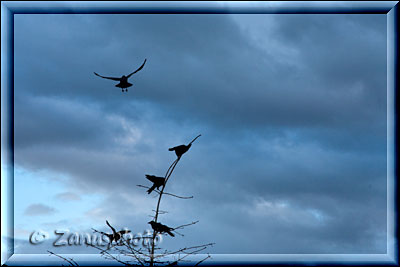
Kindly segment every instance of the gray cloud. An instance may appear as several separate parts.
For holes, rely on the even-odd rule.
[[[201,222],[186,232],[185,242],[216,241],[214,253],[381,253],[386,247],[386,17],[377,15],[274,15],[270,16],[220,15],[41,15],[37,16],[17,15],[15,25],[15,162],[28,169],[50,169],[71,176],[70,186],[89,192],[103,194],[106,200],[85,214],[94,221],[105,221],[106,215],[118,224],[144,228],[155,200],[135,185],[145,184],[144,173],[162,175],[175,157],[167,147],[189,142],[196,134],[203,134],[179,165],[167,189],[172,192],[196,197],[188,202],[165,198],[163,205],[173,216],[163,215],[169,224],[178,225],[198,218]],[[149,59],[145,68],[132,79],[134,85],[127,94],[121,94],[112,82],[94,76],[93,71],[112,76],[132,72],[145,58]],[[119,208],[128,204],[133,208],[122,215]],[[178,246],[183,240],[167,240],[169,246]]]
[[[56,195],[55,196],[56,199],[59,199],[65,201],[77,201],[81,200],[81,197],[79,195],[72,192],[63,192],[65,193],[60,193]]]
[[[29,216],[35,216],[48,215],[52,214],[56,212],[56,209],[53,208],[49,206],[42,204],[32,204],[27,207],[24,212],[24,215]]]

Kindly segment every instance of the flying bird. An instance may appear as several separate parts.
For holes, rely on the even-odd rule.
[[[158,177],[153,175],[149,175],[145,174],[146,178],[153,183],[152,187],[147,191],[149,195],[156,187],[159,191],[159,187],[164,185],[165,181],[165,178],[163,177]]]
[[[108,237],[110,241],[108,247],[110,247],[113,241],[118,242],[118,240],[120,240],[123,234],[129,233],[132,231],[128,230],[121,230],[117,232],[109,223],[106,219],[106,224],[111,228],[112,232],[112,234],[110,234],[93,229],[94,231],[99,233]]]
[[[160,233],[167,233],[171,236],[173,237],[175,236],[171,231],[175,230],[174,229],[160,223],[152,221],[148,222],[152,227],[153,230]]]
[[[128,82],[128,78],[129,78],[134,74],[141,70],[144,66],[147,60],[146,58],[143,63],[138,69],[126,76],[124,75],[121,77],[120,78],[116,77],[108,77],[97,74],[99,73],[94,72],[95,75],[100,77],[103,78],[112,80],[117,81],[119,81],[120,82],[116,85],[114,86],[121,88],[123,93],[125,90],[127,93],[128,89],[127,88],[131,86],[132,86],[132,84]]]
[[[178,159],[185,153],[189,150],[192,144],[197,138],[201,136],[201,134],[195,138],[187,145],[181,145],[171,148],[169,148],[169,151],[175,151],[176,156],[177,154]]]

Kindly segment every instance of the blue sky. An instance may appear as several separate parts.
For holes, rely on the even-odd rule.
[[[15,231],[21,253],[45,253],[46,245],[32,246],[27,243],[30,231],[41,229],[51,232],[60,227],[88,232],[91,227],[105,229],[105,219],[118,227],[128,227],[137,233],[145,230],[156,203],[156,197],[135,185],[148,185],[145,174],[163,175],[176,156],[167,148],[189,142],[198,134],[202,134],[178,165],[166,190],[181,195],[194,195],[191,201],[165,197],[161,208],[170,212],[161,216],[161,222],[174,227],[199,219],[198,224],[184,230],[185,237],[165,238],[165,247],[216,242],[210,253],[386,253],[386,15],[21,15],[15,15]],[[147,62],[143,70],[131,77],[129,92],[122,93],[113,82],[96,77],[93,72],[108,76],[127,74],[139,67],[146,57]],[[83,248],[62,248],[73,253],[88,251]]]

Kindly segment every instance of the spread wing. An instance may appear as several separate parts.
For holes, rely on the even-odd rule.
[[[128,230],[122,230],[117,233],[124,234],[129,233],[132,231]]]
[[[154,183],[158,183],[157,182],[161,183],[165,180],[164,179],[163,177],[159,177],[152,175],[146,175],[146,178],[149,180]]]
[[[110,227],[114,234],[116,233],[116,230],[111,226],[107,220],[106,219],[106,224]]]
[[[144,66],[147,60],[148,59],[145,59],[142,65],[136,70],[127,76],[128,79],[131,75],[132,75],[141,70]]]
[[[100,77],[103,78],[112,80],[116,81],[120,81],[122,79],[120,78],[110,77],[102,76],[95,72],[94,73],[95,75]]]

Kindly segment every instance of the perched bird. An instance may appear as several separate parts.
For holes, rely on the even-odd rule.
[[[171,231],[175,230],[174,229],[160,223],[152,221],[148,222],[152,227],[153,230],[160,233],[164,233],[164,232],[169,234],[169,235],[173,237],[175,236]]]
[[[146,178],[152,182],[153,182],[153,184],[151,188],[147,191],[149,195],[156,187],[159,191],[159,187],[164,185],[165,181],[165,178],[163,177],[158,177],[153,175],[149,175],[145,174]]]
[[[120,82],[116,85],[114,86],[121,88],[122,90],[122,92],[127,91],[128,91],[128,87],[132,86],[132,84],[128,82],[128,78],[130,78],[130,76],[141,70],[144,66],[147,60],[146,58],[144,61],[144,62],[138,69],[126,76],[124,75],[121,77],[120,78],[116,77],[108,77],[97,74],[99,73],[94,72],[95,75],[100,77],[103,78],[112,80],[117,81],[119,81]]]
[[[112,232],[112,234],[110,234],[95,230],[96,229],[93,229],[94,231],[99,233],[108,237],[110,241],[108,247],[110,247],[113,241],[118,242],[118,240],[120,240],[123,234],[129,233],[132,231],[128,230],[121,230],[117,232],[109,223],[106,219],[106,224],[111,228]]]
[[[195,138],[187,145],[181,145],[171,148],[169,148],[169,151],[175,151],[176,156],[177,154],[178,159],[185,153],[190,149],[191,145],[197,138],[201,136],[201,134]]]

